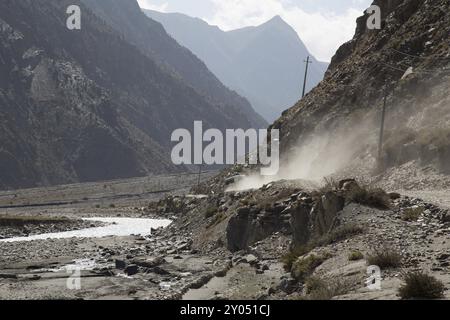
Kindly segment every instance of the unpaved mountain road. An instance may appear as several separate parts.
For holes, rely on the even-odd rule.
[[[399,191],[401,194],[416,198],[419,198],[444,208],[450,209],[450,190],[446,189],[448,190],[436,190],[414,191]]]

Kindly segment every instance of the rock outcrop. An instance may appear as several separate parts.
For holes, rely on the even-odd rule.
[[[242,207],[236,210],[229,220],[226,230],[227,246],[230,251],[234,251],[245,250],[257,242],[266,239],[277,232],[281,232],[292,235],[292,245],[295,247],[305,245],[310,241],[323,235],[329,232],[338,225],[338,215],[345,205],[345,198],[336,191],[331,191],[321,195],[313,195],[303,192],[293,194],[285,200],[276,202],[273,206],[266,206],[264,209],[257,205],[249,207]]]

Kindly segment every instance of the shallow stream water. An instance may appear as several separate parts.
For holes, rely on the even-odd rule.
[[[151,228],[156,229],[162,227],[166,227],[171,224],[170,220],[145,219],[137,218],[86,218],[82,220],[107,223],[106,226],[83,229],[64,232],[50,233],[40,234],[27,237],[17,237],[0,240],[0,242],[9,242],[30,241],[50,239],[79,238],[100,238],[110,236],[125,236],[136,235],[147,236],[151,234]]]

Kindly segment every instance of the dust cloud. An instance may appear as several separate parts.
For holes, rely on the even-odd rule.
[[[281,180],[307,180],[315,182],[321,182],[323,178],[331,175],[350,167],[357,161],[367,161],[367,158],[374,160],[379,131],[376,125],[378,121],[377,116],[372,113],[363,118],[357,116],[353,116],[349,119],[345,120],[341,125],[333,130],[329,130],[318,129],[305,140],[299,141],[294,146],[290,148],[290,152],[280,155],[282,156],[279,173],[274,176],[262,176],[256,173],[248,176],[242,177],[227,189],[227,191],[240,191],[259,188],[269,183]]]

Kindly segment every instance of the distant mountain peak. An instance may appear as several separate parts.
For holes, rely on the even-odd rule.
[[[286,23],[280,15],[276,15],[267,22],[285,23]]]
[[[195,18],[175,16],[168,14],[160,13],[156,14],[149,11],[145,11],[149,16],[162,23],[166,29],[179,43],[188,48],[196,55],[205,62],[209,69],[226,85],[248,99],[259,113],[264,116],[267,121],[271,122],[278,118],[285,109],[295,104],[300,98],[303,75],[302,71],[304,67],[303,60],[308,55],[312,56],[294,29],[279,15],[274,16],[269,20],[257,26],[250,26],[228,31],[223,31],[205,23],[200,24]],[[321,81],[328,65],[319,62],[314,59],[315,64],[311,66],[307,87],[308,91]]]
[[[262,25],[269,25],[286,26],[290,29],[292,28],[280,15],[276,15],[265,23]]]

